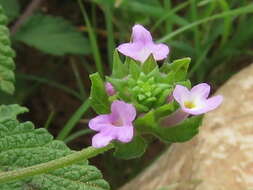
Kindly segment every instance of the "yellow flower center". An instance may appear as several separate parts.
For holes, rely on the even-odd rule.
[[[189,109],[195,108],[196,106],[194,102],[190,101],[185,101],[184,104],[185,107]]]

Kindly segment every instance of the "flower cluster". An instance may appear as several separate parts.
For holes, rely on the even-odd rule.
[[[180,66],[179,62],[173,64],[165,63],[160,70],[156,62],[167,58],[169,51],[167,44],[158,43],[154,43],[150,32],[138,24],[133,27],[131,41],[120,45],[116,48],[119,52],[135,61],[121,65],[123,69],[127,64],[130,70],[127,76],[128,77],[113,79],[108,78],[110,81],[105,83],[105,95],[112,96],[110,99],[111,103],[110,113],[106,114],[102,114],[90,120],[89,124],[89,128],[98,132],[92,139],[92,146],[98,148],[106,146],[112,141],[115,140],[125,143],[129,143],[135,135],[134,121],[142,116],[146,113],[154,114],[154,118],[158,116],[163,118],[165,124],[174,126],[183,121],[191,115],[193,116],[200,115],[215,109],[221,104],[223,98],[220,95],[209,98],[210,90],[210,85],[203,83],[197,85],[190,89],[181,84],[186,84],[188,80],[183,80],[181,75],[175,74],[181,69],[173,70],[176,64]],[[154,62],[146,63],[150,56],[154,58]],[[149,71],[151,66],[153,72]],[[135,63],[134,67],[130,66]],[[163,133],[157,132],[158,135]],[[172,108],[174,109],[170,114]]]

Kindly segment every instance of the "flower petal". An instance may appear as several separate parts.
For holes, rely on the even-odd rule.
[[[193,115],[200,115],[205,113],[208,112],[208,108],[207,107],[199,108],[195,109],[197,108],[193,109],[189,109],[184,107],[182,107],[182,110],[186,113]]]
[[[207,99],[207,106],[209,107],[209,111],[216,109],[222,102],[223,100],[223,96],[219,95],[215,96],[211,98]]]
[[[117,48],[117,50],[121,53],[126,56],[132,57],[133,58],[138,56],[138,52],[141,51],[141,50],[143,46],[141,43],[124,43],[120,45]]]
[[[92,146],[96,148],[99,148],[107,146],[113,139],[111,136],[104,135],[103,133],[99,133],[95,135],[94,135],[92,139]]]
[[[206,83],[201,83],[197,85],[192,88],[190,92],[191,92],[192,96],[197,96],[203,98],[207,98],[209,96],[210,90],[210,85]]]
[[[159,44],[151,44],[153,45],[149,47],[152,52],[153,55],[155,60],[161,60],[165,59],[168,55],[169,53],[169,49],[167,45],[161,43]]]
[[[100,131],[108,125],[111,125],[110,120],[110,119],[109,115],[105,114],[104,115],[100,115],[90,120],[88,125],[90,129],[97,131]]]
[[[126,143],[130,142],[133,138],[133,132],[134,134],[133,126],[131,125],[127,126],[123,126],[118,128],[117,131],[117,140],[121,141],[122,142]]]
[[[173,96],[176,101],[182,106],[184,105],[184,101],[189,99],[190,95],[190,91],[184,86],[180,85],[176,85],[176,86],[173,92]]]
[[[215,109],[222,103],[223,99],[224,98],[220,95],[216,96],[215,96],[206,100],[205,103],[205,104],[202,108],[188,109],[184,107],[185,108],[182,108],[183,111],[192,115],[198,115],[206,113]]]
[[[116,100],[116,101],[113,102],[111,106],[111,112],[112,112],[111,116],[113,120],[117,120],[120,119],[126,125],[127,125],[131,124],[133,120],[134,120],[136,116],[136,112],[135,108],[132,104],[124,103],[126,102]]]
[[[144,44],[152,43],[153,42],[152,37],[150,32],[141,25],[140,24],[136,24],[138,25],[133,26],[132,31],[132,41],[135,43],[136,42]]]

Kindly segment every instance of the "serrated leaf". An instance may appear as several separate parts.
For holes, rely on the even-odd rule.
[[[147,142],[140,136],[135,136],[133,140],[129,143],[124,143],[126,144],[120,143],[115,143],[115,147],[116,149],[114,153],[114,156],[122,159],[130,159],[137,158],[143,155],[147,147]]]
[[[34,129],[34,125],[30,122],[19,123],[15,118],[16,116],[11,119],[2,119],[0,114],[0,170],[3,172],[27,167],[46,162],[71,154],[72,152],[63,142],[54,140],[52,136],[44,129]],[[107,182],[103,180],[100,171],[93,166],[88,165],[88,161],[83,161],[78,164],[74,164],[70,166],[61,168],[45,174],[38,175],[21,180],[15,181],[0,185],[0,189],[9,190],[18,190],[29,189],[44,190],[48,189],[75,190],[77,189],[82,190],[109,190],[109,186]],[[1,112],[6,113],[13,109],[6,106],[0,106]],[[15,111],[12,115],[16,115]]]
[[[26,23],[23,24],[19,31],[15,34],[14,39],[20,41],[38,49],[46,53],[54,55],[75,54],[89,54],[91,51],[88,40],[79,32],[67,21],[59,17],[55,17],[41,14],[36,14],[38,15],[31,16]]]
[[[22,107],[16,104],[12,104],[14,105],[1,105],[0,108],[0,122],[4,122],[4,121],[12,119],[16,119],[16,116],[23,113],[28,112],[28,109],[24,107]]]
[[[152,54],[148,57],[148,59],[143,63],[142,67],[142,71],[146,74],[147,74],[154,70],[157,66],[157,64]]]
[[[5,14],[8,18],[8,22],[10,22],[18,16],[19,16],[20,10],[20,6],[18,0],[0,0],[0,4],[3,8]]]
[[[127,66],[124,64],[122,62],[120,58],[117,50],[114,51],[113,60],[113,64],[112,77],[117,78],[122,78],[128,75]]]
[[[96,111],[97,114],[105,114],[110,112],[110,104],[107,93],[106,92],[104,81],[103,81],[98,73],[95,73],[90,75],[90,79],[92,83],[91,90],[90,98],[91,100],[91,104],[92,108]]]
[[[5,92],[9,94],[13,94],[15,89],[14,85],[15,77],[13,71],[15,67],[15,65],[13,59],[13,58],[15,55],[14,51],[11,48],[11,43],[9,37],[9,33],[8,29],[5,25],[7,21],[7,20],[4,14],[3,15],[3,10],[0,5],[0,90]]]

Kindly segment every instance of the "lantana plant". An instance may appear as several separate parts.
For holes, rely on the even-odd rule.
[[[209,98],[210,90],[210,85],[204,83],[198,84],[191,88],[191,83],[187,76],[188,69],[191,59],[187,57],[170,62],[168,61],[169,47],[165,44],[158,44],[154,42],[149,31],[139,24],[133,27],[132,32],[131,41],[118,46],[114,52],[113,67],[112,74],[104,79],[97,73],[90,75],[92,83],[91,96],[91,104],[94,110],[99,115],[89,121],[89,128],[97,132],[92,139],[92,146],[96,148],[104,147],[111,143],[115,146],[114,156],[126,159],[134,158],[142,155],[147,147],[147,140],[144,139],[149,135],[153,135],[166,143],[183,142],[189,140],[198,133],[198,129],[201,123],[203,114],[217,108],[222,102],[222,96],[216,96]]]

